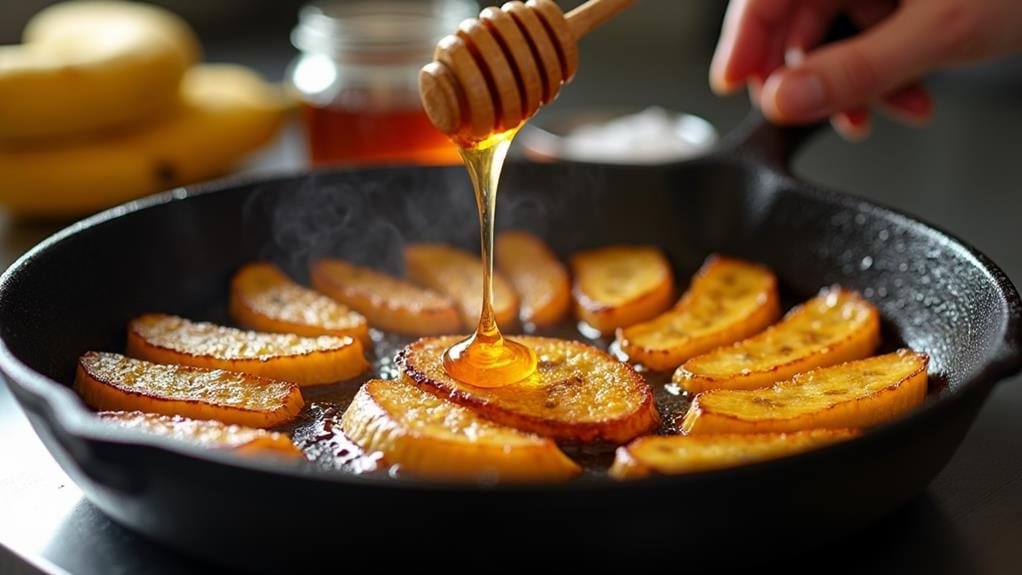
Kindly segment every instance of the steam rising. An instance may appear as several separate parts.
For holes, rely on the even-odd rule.
[[[253,192],[244,210],[247,226],[269,226],[271,241],[255,248],[260,257],[277,262],[296,278],[305,278],[308,261],[321,257],[337,257],[400,275],[404,272],[402,249],[407,242],[440,241],[456,245],[473,253],[479,253],[479,222],[474,196],[465,170],[460,165],[447,168],[384,168],[316,173],[296,189],[280,191],[271,186]],[[525,229],[549,240],[559,252],[574,248],[593,235],[590,226],[601,224],[593,218],[602,210],[597,199],[607,196],[598,191],[604,179],[599,170],[573,168],[552,170],[547,166],[526,167],[509,161],[497,198],[497,229]]]

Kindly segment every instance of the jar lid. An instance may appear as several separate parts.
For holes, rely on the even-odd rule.
[[[364,59],[388,61],[429,57],[438,40],[455,29],[461,21],[477,15],[478,3],[469,0],[335,0],[327,2],[311,4],[300,10],[299,23],[292,33],[292,42],[295,47],[305,52],[334,55],[352,59]]]

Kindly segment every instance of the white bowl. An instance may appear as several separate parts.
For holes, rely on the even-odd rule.
[[[549,112],[531,120],[523,129],[519,138],[526,156],[536,161],[565,161],[616,164],[664,164],[698,157],[714,147],[718,139],[717,130],[706,120],[697,116],[652,106],[645,108],[599,108],[576,110],[568,112]]]

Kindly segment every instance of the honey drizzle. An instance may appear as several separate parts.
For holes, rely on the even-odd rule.
[[[495,206],[499,179],[508,150],[518,128],[516,128],[489,137],[475,144],[459,144],[459,150],[473,185],[479,214],[482,261],[483,265],[482,305],[478,327],[473,335],[448,349],[444,356],[444,365],[448,374],[462,382],[481,387],[498,387],[524,379],[536,371],[537,359],[531,348],[502,336],[493,311],[493,255]]]

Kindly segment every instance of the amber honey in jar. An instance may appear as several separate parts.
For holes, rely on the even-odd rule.
[[[299,102],[310,160],[313,165],[402,163],[423,164],[458,164],[460,160],[456,147],[432,125],[421,106],[417,82],[419,68],[430,61],[436,41],[457,27],[460,21],[478,14],[478,3],[470,0],[339,0],[307,6],[300,11],[299,23],[292,33],[292,43],[301,51],[288,70],[289,84]]]

